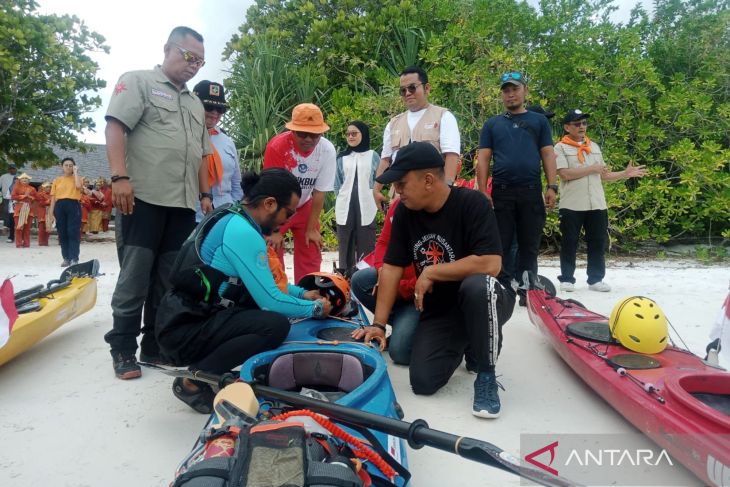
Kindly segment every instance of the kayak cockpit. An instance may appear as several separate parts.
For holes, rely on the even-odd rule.
[[[307,389],[321,393],[331,402],[337,401],[360,386],[372,375],[374,368],[364,363],[356,356],[344,353],[309,351],[295,351],[277,356],[270,364],[263,364],[256,368],[253,372],[257,382],[288,391],[299,391]]]
[[[673,377],[667,380],[666,388],[673,397],[693,412],[700,415],[708,420],[721,425],[725,428],[730,428],[730,374],[726,373],[689,374],[678,377]]]

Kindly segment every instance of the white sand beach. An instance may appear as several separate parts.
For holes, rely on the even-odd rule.
[[[0,368],[0,487],[168,486],[177,465],[193,445],[206,419],[172,396],[171,378],[145,369],[140,379],[125,382],[114,378],[108,347],[102,338],[111,325],[110,301],[118,273],[114,242],[82,243],[82,260],[97,258],[101,264],[96,308],[59,329],[30,350]],[[637,431],[573,374],[529,321],[525,309],[518,307],[505,328],[504,346],[497,370],[506,391],[501,393],[503,412],[498,420],[482,420],[470,415],[473,376],[460,368],[446,387],[431,397],[415,396],[409,389],[407,368],[390,364],[390,375],[407,420],[425,419],[432,428],[489,441],[518,456],[521,433],[616,433]],[[609,293],[590,292],[583,280],[584,268],[578,268],[578,291],[569,296],[606,315],[620,298],[633,295],[649,296],[658,302],[692,351],[704,354],[711,325],[727,293],[730,270],[727,266],[705,266],[692,261],[645,261],[625,258],[609,261],[606,280],[614,289]],[[518,478],[445,452],[427,448],[408,452],[414,486],[486,486],[521,485]],[[0,278],[12,277],[16,291],[58,277],[61,270],[59,247],[19,249],[4,242],[0,243]],[[541,260],[541,273],[555,281],[559,270],[556,259]],[[688,485],[699,485],[699,481],[681,467],[675,467],[674,475]],[[322,269],[330,269],[334,254],[329,252]]]

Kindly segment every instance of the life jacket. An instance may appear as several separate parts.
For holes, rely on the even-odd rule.
[[[184,296],[193,303],[205,305],[228,307],[235,305],[245,307],[254,305],[253,299],[240,278],[228,275],[204,262],[200,255],[201,246],[210,231],[223,217],[232,214],[245,218],[251,224],[256,225],[240,203],[232,204],[228,203],[208,213],[182,245],[171,270],[170,281],[175,292]],[[222,296],[219,292],[223,283],[227,284]]]

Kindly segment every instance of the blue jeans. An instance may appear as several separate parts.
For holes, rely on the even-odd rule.
[[[410,362],[413,338],[419,323],[420,313],[415,307],[414,302],[402,300],[399,296],[395,302],[389,319],[392,329],[392,333],[389,340],[388,351],[393,362],[397,364],[408,365]],[[366,308],[371,312],[375,311],[376,298],[372,293],[378,278],[377,270],[373,268],[367,268],[356,271],[351,280],[351,291],[354,297]]]

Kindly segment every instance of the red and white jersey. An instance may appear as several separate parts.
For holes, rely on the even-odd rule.
[[[302,195],[298,206],[300,207],[307,203],[311,197],[312,191],[316,189],[321,192],[333,191],[336,168],[336,151],[332,143],[322,136],[315,148],[308,154],[299,152],[295,144],[294,137],[292,131],[286,131],[272,138],[267,145],[264,157],[264,169],[276,167],[284,168],[291,172],[299,181],[302,191]]]

